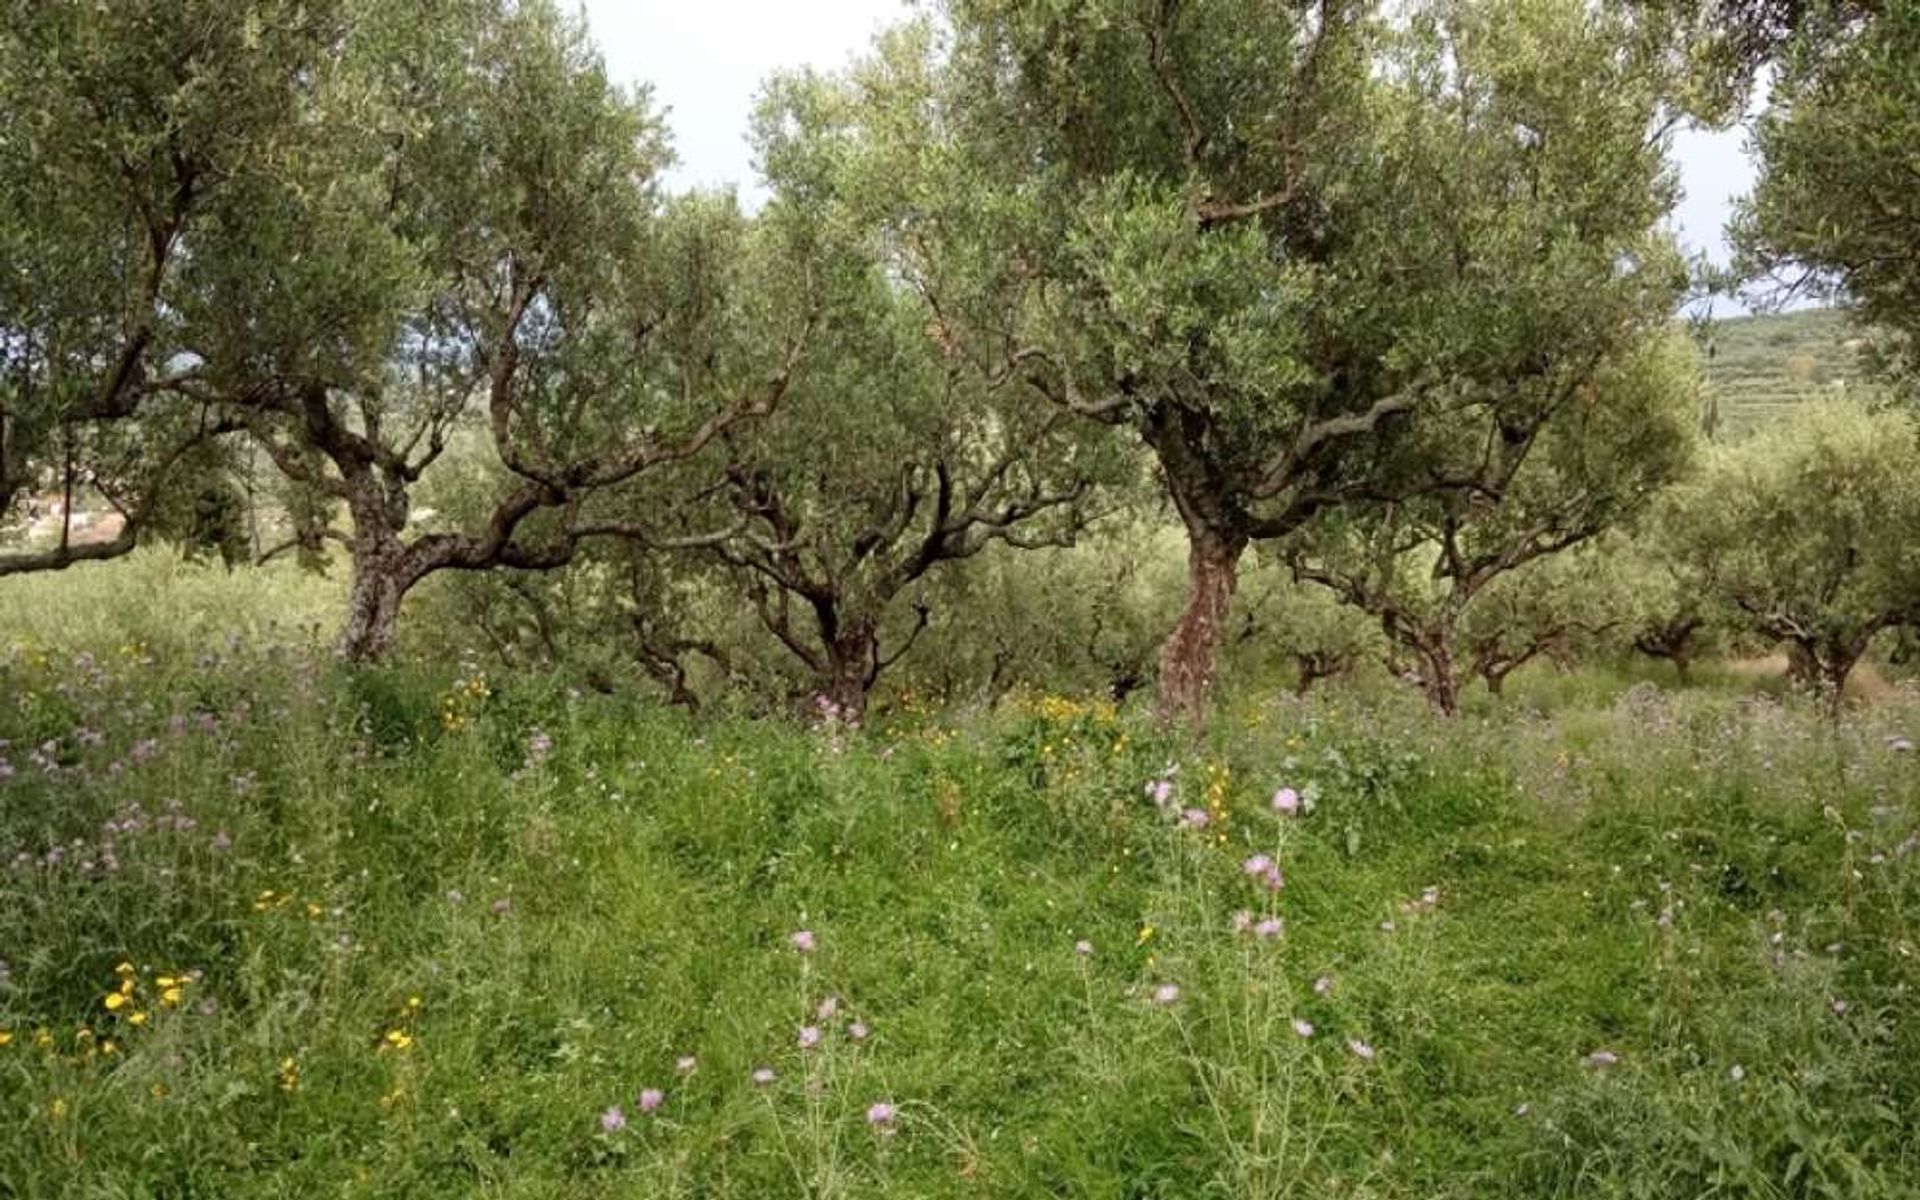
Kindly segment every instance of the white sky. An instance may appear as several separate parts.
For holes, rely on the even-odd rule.
[[[671,179],[677,186],[739,184],[745,193],[753,190],[751,155],[746,140],[750,109],[759,84],[776,69],[806,65],[832,70],[866,48],[875,31],[908,14],[907,0],[582,0],[591,27],[613,73],[624,81],[652,83],[657,100],[667,108],[680,162]],[[1737,130],[1721,133],[1690,131],[1680,134],[1675,145],[1686,194],[1674,222],[1688,249],[1708,249],[1717,260],[1725,257],[1722,231],[1732,199],[1750,187],[1754,170],[1744,150],[1745,134]]]

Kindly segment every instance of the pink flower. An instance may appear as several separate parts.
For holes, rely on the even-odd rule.
[[[810,930],[803,929],[791,934],[789,941],[799,953],[805,954],[813,952],[816,947],[816,941],[814,933]]]
[[[1620,1061],[1618,1055],[1610,1050],[1602,1049],[1597,1049],[1583,1058],[1584,1064],[1590,1067],[1600,1068],[1614,1066]]]
[[[510,899],[504,897],[494,900],[490,907],[492,912],[496,915],[504,915],[510,911],[512,906]]]
[[[760,1067],[751,1072],[750,1079],[755,1085],[766,1086],[775,1082],[777,1075],[773,1069],[766,1067]]]
[[[1243,872],[1250,877],[1257,877],[1274,868],[1275,864],[1273,859],[1264,853],[1247,858],[1243,863]]]
[[[1256,880],[1269,891],[1279,891],[1284,885],[1284,877],[1273,857],[1260,853],[1245,860],[1242,865],[1243,873]]]
[[[1173,783],[1169,780],[1163,778],[1147,783],[1145,790],[1146,794],[1150,797],[1157,807],[1164,809],[1169,804],[1173,789]]]
[[[1284,924],[1282,920],[1276,917],[1268,917],[1254,924],[1253,931],[1256,936],[1263,939],[1269,939],[1277,936],[1284,930]]]
[[[662,1090],[654,1088],[648,1088],[641,1091],[638,1098],[638,1107],[643,1112],[651,1113],[661,1107],[665,1100],[665,1094]]]
[[[1183,827],[1197,830],[1206,828],[1210,820],[1209,814],[1203,809],[1195,808],[1188,808],[1182,813],[1178,823]]]
[[[1242,909],[1236,911],[1232,916],[1232,928],[1235,933],[1244,933],[1251,929],[1253,924],[1253,916],[1250,910]]]
[[[625,1128],[627,1123],[627,1119],[622,1109],[616,1105],[603,1112],[599,1118],[600,1128],[607,1133],[615,1133]]]
[[[837,1013],[839,1006],[839,999],[835,996],[829,996],[822,1000],[816,1011],[817,1018],[822,1021],[831,1020]]]
[[[1286,815],[1294,815],[1300,808],[1300,796],[1296,790],[1290,787],[1282,787],[1275,792],[1270,805],[1274,811]]]
[[[1363,1060],[1372,1060],[1375,1056],[1376,1052],[1374,1048],[1363,1040],[1356,1038],[1349,1038],[1347,1045],[1352,1053]]]
[[[1094,951],[1094,946],[1090,941],[1083,939],[1075,941],[1073,949],[1076,955],[1085,956],[1090,956]]]
[[[882,1101],[870,1106],[866,1114],[866,1122],[877,1131],[884,1135],[891,1134],[897,1117],[897,1109],[893,1104]]]
[[[1170,1006],[1178,1002],[1181,994],[1180,989],[1176,984],[1166,983],[1156,987],[1152,994],[1153,1003],[1162,1006]]]
[[[864,1041],[869,1035],[869,1029],[864,1023],[857,1020],[848,1025],[846,1031],[849,1038],[855,1041]]]
[[[1850,1006],[1846,1000],[1836,998],[1830,1003],[1831,1011],[1836,1015],[1843,1015],[1848,1011]]]
[[[1313,985],[1313,990],[1316,995],[1325,996],[1331,992],[1334,982],[1331,976],[1323,975],[1316,979]]]
[[[676,1073],[684,1077],[693,1073],[697,1068],[697,1058],[691,1054],[677,1058],[675,1066]]]
[[[818,1026],[803,1026],[799,1031],[797,1040],[800,1048],[804,1050],[815,1048],[821,1042],[822,1032]]]
[[[1311,1038],[1314,1034],[1315,1028],[1308,1020],[1297,1018],[1290,1023],[1296,1035],[1302,1038]]]

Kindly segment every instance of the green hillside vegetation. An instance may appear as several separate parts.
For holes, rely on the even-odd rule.
[[[1816,398],[1875,387],[1863,351],[1867,349],[1866,335],[1843,313],[1833,309],[1811,309],[1794,312],[1748,316],[1716,322],[1707,337],[1706,368],[1712,408],[1717,415],[1717,434],[1736,438],[1751,432],[1785,407]]]

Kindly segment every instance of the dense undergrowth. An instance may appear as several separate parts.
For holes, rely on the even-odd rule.
[[[693,717],[548,678],[490,676],[474,664],[349,671],[333,665],[287,609],[278,585],[188,573],[162,587],[140,586],[65,626],[1,593],[0,695],[0,1195],[27,1197],[346,1196],[1899,1197],[1919,1195],[1920,765],[1907,742],[1920,705],[1900,698],[1831,726],[1797,703],[1639,686],[1605,697],[1571,683],[1441,724],[1407,696],[1331,692],[1306,703],[1242,687],[1198,746],[1095,702],[1025,695],[988,711],[892,711],[858,731],[819,721]]]

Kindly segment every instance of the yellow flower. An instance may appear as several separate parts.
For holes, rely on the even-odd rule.
[[[0,1047],[4,1047],[10,1045],[13,1039],[13,1035],[11,1031],[0,1028]]]
[[[62,1098],[57,1097],[50,1103],[49,1110],[52,1116],[57,1119],[64,1117],[68,1110],[67,1102]]]
[[[391,1029],[385,1036],[385,1043],[396,1049],[405,1050],[413,1044],[413,1038],[403,1030],[397,1029]]]
[[[135,1026],[142,1026],[147,1022],[148,1016],[145,1012],[136,1011],[128,1017],[129,1023]]]
[[[176,985],[165,989],[161,994],[161,999],[164,1004],[171,1005],[177,1005],[182,997],[182,989]]]
[[[123,961],[116,966],[115,970],[117,974],[124,976],[132,975],[135,969],[131,963],[127,961]]]
[[[156,976],[155,981],[156,985],[164,989],[176,987],[180,981],[176,977],[168,975]]]
[[[116,1054],[118,1050],[117,1044],[111,1040],[106,1040],[101,1045],[100,1050],[103,1055],[110,1056]]]
[[[118,1010],[129,1002],[127,996],[120,992],[107,994],[103,1002],[105,1007],[109,1010]]]
[[[418,1010],[422,1007],[423,1001],[419,996],[411,996],[407,1001],[407,1007],[412,1010]]]
[[[151,1089],[151,1093],[155,1099],[164,1099],[167,1093],[164,1085],[159,1083],[154,1083]]]
[[[1154,937],[1156,930],[1150,923],[1142,926],[1139,932],[1137,940],[1137,944],[1144,944]]]
[[[49,1029],[42,1027],[37,1029],[34,1038],[34,1043],[37,1047],[44,1048],[52,1046],[54,1039]]]

